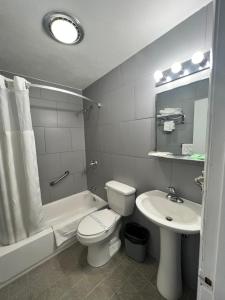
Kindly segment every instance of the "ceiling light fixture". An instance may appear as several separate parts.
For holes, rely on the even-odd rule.
[[[83,39],[84,33],[79,21],[76,19],[65,13],[59,12],[50,12],[44,16],[43,23],[45,29],[49,35],[57,41],[61,43],[69,45],[74,44],[78,44]]]

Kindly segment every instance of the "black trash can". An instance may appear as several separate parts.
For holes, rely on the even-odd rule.
[[[125,226],[124,232],[125,240],[125,244],[126,254],[133,259],[138,262],[142,262],[145,260],[147,251],[147,245],[149,238],[149,233],[147,229],[136,223],[127,223]]]

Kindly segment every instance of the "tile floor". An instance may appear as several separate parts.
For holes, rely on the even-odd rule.
[[[160,300],[164,299],[159,294],[156,288],[157,263],[152,259],[148,259],[144,264],[137,263],[125,256],[124,251],[120,251],[109,263],[102,267],[98,268],[93,268],[87,265],[86,260],[86,248],[77,243],[58,255],[15,281],[0,291],[0,300],[66,300],[78,300],[82,299],[95,300],[104,300],[108,299],[117,300],[128,300],[132,299],[139,300]],[[192,291],[187,290],[181,300],[192,300],[196,299]]]

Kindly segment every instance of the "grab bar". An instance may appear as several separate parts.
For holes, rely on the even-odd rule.
[[[69,175],[70,172],[68,170],[66,171],[65,172],[62,176],[55,180],[50,182],[49,185],[52,186],[56,185],[58,183],[62,180]]]

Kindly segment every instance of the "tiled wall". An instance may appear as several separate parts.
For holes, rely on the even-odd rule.
[[[167,107],[181,108],[185,116],[184,123],[178,122],[180,123],[175,126],[175,130],[169,133],[163,130],[163,124],[158,122],[157,130],[156,149],[159,151],[167,151],[176,154],[180,155],[182,152],[182,144],[193,144],[193,137],[194,115],[194,105],[195,101],[201,99],[208,98],[208,94],[209,80],[205,79],[183,86],[161,93],[157,95],[156,102],[156,113],[159,114],[159,111]]]
[[[193,53],[200,49],[204,51],[210,49],[211,45],[212,23],[212,5],[202,9],[194,15],[145,48],[87,88],[84,92],[85,95],[102,102],[102,109],[95,108],[85,119],[86,157],[87,163],[92,159],[96,159],[100,162],[98,168],[88,171],[88,187],[96,186],[96,193],[105,198],[104,184],[108,180],[114,179],[134,186],[139,194],[145,191],[155,189],[166,191],[169,185],[175,186],[181,195],[193,201],[201,203],[201,192],[194,182],[194,178],[202,173],[203,163],[195,163],[156,159],[147,157],[148,152],[155,149],[155,95],[157,91],[154,86],[153,74],[156,69],[167,69],[173,62],[186,60],[191,57]],[[192,236],[183,241],[183,249],[184,280],[192,287],[196,287],[198,258],[198,246],[199,240],[198,236]],[[151,237],[149,244],[149,251],[154,257],[159,257],[159,232],[158,227],[152,224],[136,210],[132,218],[150,229]]]
[[[35,136],[38,159],[38,165],[43,204],[51,202],[64,197],[87,189],[85,167],[86,169],[85,154],[84,125],[83,112],[78,113],[83,109],[82,100],[73,96],[68,95],[57,92],[48,91],[43,89],[31,88],[30,92],[31,110],[33,126]],[[49,182],[61,176],[66,170],[70,170],[70,175],[53,187],[49,186]]]

